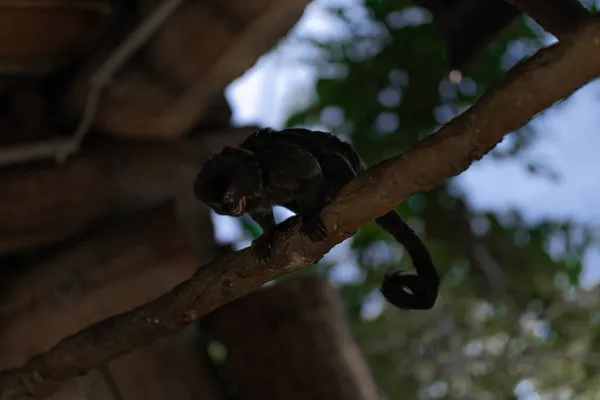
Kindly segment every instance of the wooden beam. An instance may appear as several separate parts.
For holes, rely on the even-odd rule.
[[[173,198],[192,209],[192,215],[201,205],[193,199],[193,180],[201,164],[207,156],[228,144],[236,144],[256,127],[227,129],[209,134],[202,138],[179,143],[143,143],[128,141],[101,140],[88,142],[83,151],[61,166],[49,161],[3,168],[0,179],[0,255],[23,250],[30,247],[56,243],[76,234],[109,217],[116,216]]]
[[[36,266],[30,272],[11,283],[8,294],[4,294],[0,306],[0,370],[21,365],[31,357],[47,350],[63,338],[99,321],[133,308],[156,298],[191,276],[200,264],[209,261],[214,255],[216,250],[212,234],[212,226],[207,211],[203,220],[196,221],[203,227],[207,249],[203,254],[196,253],[185,232],[175,216],[173,204],[169,203],[147,211],[143,211],[88,235],[86,240],[79,241],[48,261]]]
[[[0,196],[0,239],[0,254],[22,250],[28,247],[52,243],[62,240],[83,230],[92,224],[97,223],[112,215],[124,214],[146,204],[166,200],[175,190],[177,167],[181,164],[173,146],[162,147],[140,144],[111,142],[105,141],[94,146],[88,151],[73,158],[71,162],[63,166],[57,166],[52,162],[7,169],[0,175],[0,186],[4,188]]]
[[[48,73],[71,62],[89,49],[106,29],[115,14],[111,3],[107,0],[88,0],[80,1],[58,0],[5,0],[0,2],[0,74]]]
[[[95,127],[105,132],[119,136],[160,139],[171,139],[181,137],[202,118],[227,85],[246,71],[290,29],[301,16],[309,0],[260,0],[249,5],[242,1],[226,2],[210,0],[202,1],[184,2],[149,41],[143,49],[112,78],[110,86],[104,90],[95,120]],[[83,67],[70,86],[67,92],[65,113],[76,122],[81,116],[89,90],[90,78],[100,63],[108,57],[113,47],[99,50],[93,59]]]

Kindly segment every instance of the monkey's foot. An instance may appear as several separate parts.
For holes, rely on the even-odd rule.
[[[311,241],[315,242],[319,242],[325,240],[327,236],[327,232],[321,217],[317,214],[318,215],[305,219],[303,222],[302,229],[301,229],[304,234],[308,236]]]

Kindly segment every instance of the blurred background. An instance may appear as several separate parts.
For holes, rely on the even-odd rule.
[[[191,10],[177,10],[148,42],[113,73],[99,106],[90,101],[96,87],[88,85],[123,40],[160,2],[133,2],[108,23],[105,11],[75,27],[68,15],[50,21],[47,14],[32,17],[34,9],[19,8],[9,21],[49,21],[47,26],[73,26],[53,38],[21,34],[31,49],[0,53],[3,114],[0,158],[0,239],[3,291],[0,307],[0,369],[17,366],[71,333],[159,296],[192,274],[194,269],[230,248],[243,249],[262,233],[252,219],[219,216],[190,199],[190,184],[204,159],[225,145],[237,143],[257,126],[303,126],[331,131],[354,145],[368,166],[404,152],[470,106],[520,60],[557,41],[553,35],[503,1],[319,0],[282,5],[264,0],[252,6],[234,2],[215,11],[217,2],[187,2]],[[462,399],[600,399],[600,289],[600,163],[596,152],[600,145],[599,84],[596,80],[537,116],[462,174],[425,193],[417,194],[396,209],[424,239],[443,278],[440,298],[431,312],[401,311],[385,304],[377,288],[387,271],[412,266],[403,249],[372,223],[330,251],[319,263],[296,272],[218,310],[187,331],[130,354],[69,383],[55,399],[219,398]],[[73,131],[81,133],[81,151],[59,164],[52,160]],[[581,0],[582,5],[593,13],[600,2]],[[276,208],[278,221],[293,214]],[[229,17],[232,22],[224,32],[217,30]],[[92,38],[89,43],[80,38],[84,29]]]
[[[460,398],[460,391],[469,392],[476,398],[584,398],[584,392],[597,399],[595,334],[598,283],[600,272],[600,250],[598,242],[600,167],[594,150],[598,142],[598,83],[594,81],[508,137],[490,154],[442,186],[411,198],[397,209],[425,239],[445,277],[440,302],[432,313],[403,313],[386,306],[376,287],[385,273],[400,263],[411,268],[400,248],[384,238],[376,227],[367,227],[335,248],[311,271],[316,274],[326,274],[340,290],[349,311],[352,328],[373,369],[374,377],[391,398],[448,398]],[[279,128],[299,124],[331,130],[353,143],[369,165],[404,151],[461,112],[520,59],[557,40],[527,17],[520,17],[466,68],[459,84],[452,83],[443,59],[444,45],[433,27],[431,14],[409,2],[347,1],[313,1],[287,38],[226,90],[236,124],[255,123]],[[215,216],[217,240],[245,247],[252,237],[252,230],[227,217]],[[594,1],[583,2],[587,7],[594,7]]]

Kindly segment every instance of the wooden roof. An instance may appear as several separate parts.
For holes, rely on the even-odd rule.
[[[175,139],[184,136],[190,129],[208,119],[214,124],[227,125],[230,113],[223,97],[223,90],[229,83],[251,67],[259,57],[270,49],[300,18],[309,0],[237,0],[224,2],[219,0],[132,0],[128,1],[90,0],[6,0],[0,2],[0,100],[3,106],[0,113],[0,146],[58,136],[69,136],[81,122],[86,106],[94,110],[90,129],[111,135],[140,139]],[[100,91],[98,107],[89,107],[90,95]]]
[[[0,0],[0,287],[4,301],[0,302],[0,370],[12,367],[45,350],[64,337],[88,325],[154,299],[188,277],[200,264],[215,256],[208,210],[193,198],[192,183],[202,161],[213,152],[246,136],[254,127],[230,128],[231,113],[223,94],[225,87],[248,69],[284,35],[301,16],[309,0],[162,0]],[[56,163],[55,157],[81,139],[85,140],[64,163]],[[47,324],[43,330],[29,328],[42,313]],[[190,245],[188,233],[198,239]]]

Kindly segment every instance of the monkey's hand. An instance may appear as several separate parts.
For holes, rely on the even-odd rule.
[[[271,244],[267,241],[260,241],[252,244],[252,249],[256,256],[258,260],[261,264],[266,264],[270,261],[271,255]]]
[[[263,233],[263,235],[252,243],[252,249],[258,260],[262,264],[266,264],[270,262],[271,258],[272,245],[273,237],[272,230],[268,230]]]
[[[412,273],[407,273],[407,271],[397,271],[386,275],[380,289],[380,291],[387,301],[402,309],[426,310],[432,308],[435,304],[438,294],[438,286],[428,283],[421,277]]]

